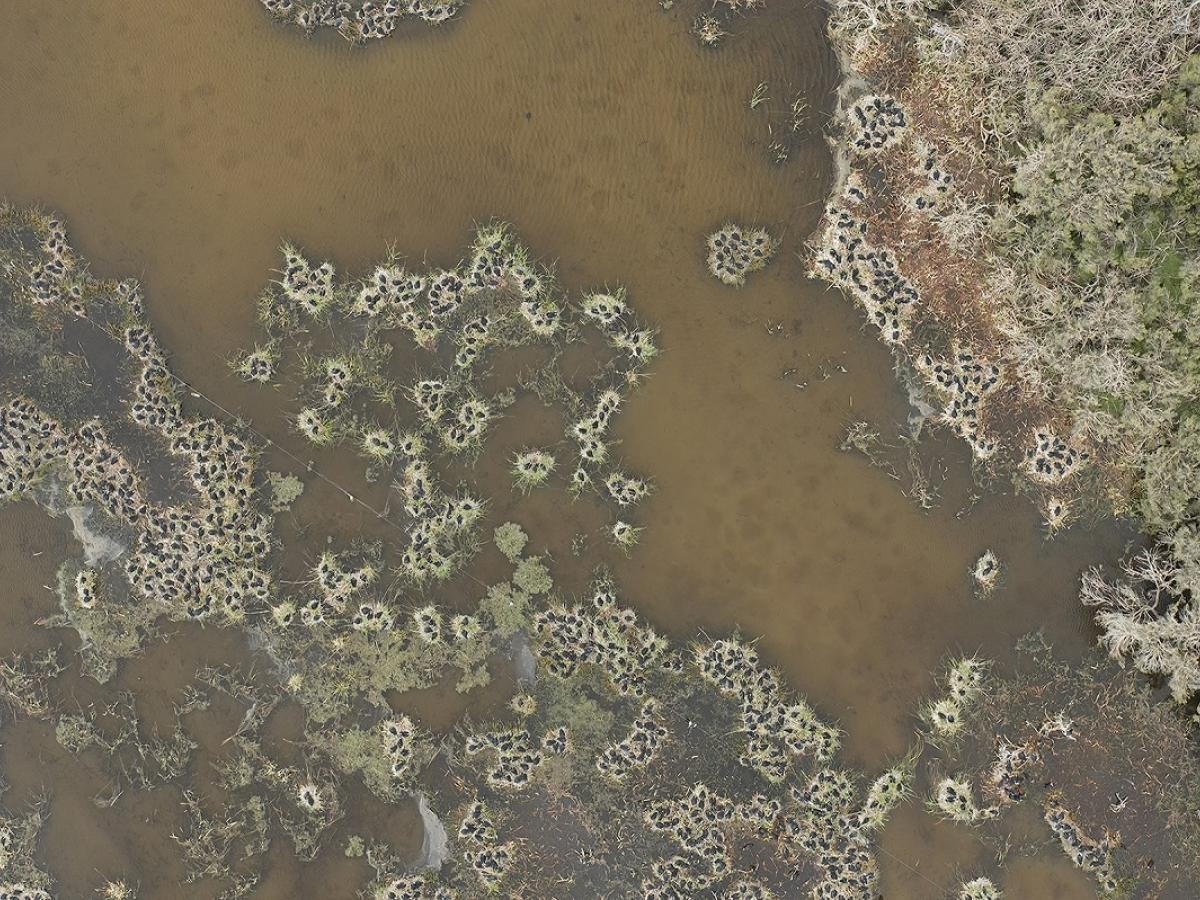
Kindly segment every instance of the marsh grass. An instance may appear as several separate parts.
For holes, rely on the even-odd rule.
[[[113,785],[97,802],[113,808],[123,793],[179,785],[181,824],[175,833],[190,882],[214,878],[226,897],[249,896],[280,839],[305,862],[320,854],[367,793],[391,805],[420,794],[458,831],[478,800],[491,824],[461,839],[439,872],[414,875],[383,841],[362,838],[380,897],[499,891],[551,897],[567,881],[668,897],[673,881],[701,890],[866,896],[877,889],[874,837],[910,789],[913,765],[903,760],[875,779],[837,764],[842,735],[739,635],[682,645],[663,636],[618,597],[612,578],[599,575],[585,597],[569,597],[556,575],[554,560],[511,522],[491,527],[498,553],[474,567],[490,511],[473,484],[453,484],[447,472],[466,473],[490,448],[490,424],[523,394],[555,407],[589,489],[623,517],[650,494],[653,482],[605,459],[586,459],[582,440],[605,438],[657,352],[657,339],[618,289],[571,300],[506,227],[493,223],[478,229],[462,265],[421,275],[388,271],[350,279],[286,244],[280,277],[259,305],[264,345],[278,340],[282,373],[299,381],[293,419],[310,409],[329,449],[360,450],[365,431],[378,427],[395,436],[393,448],[373,460],[390,501],[378,515],[401,539],[315,540],[283,581],[274,514],[297,500],[302,482],[259,471],[260,435],[185,409],[165,355],[126,290],[72,312],[74,276],[45,274],[22,286],[19,302],[100,322],[126,356],[146,414],[136,428],[163,441],[185,470],[192,489],[185,501],[162,503],[143,490],[139,456],[125,453],[114,423],[61,423],[42,413],[36,402],[15,400],[3,409],[19,451],[0,457],[16,496],[26,496],[57,466],[78,500],[94,503],[132,534],[127,555],[92,579],[73,562],[62,570],[65,621],[113,661],[139,651],[157,616],[243,632],[265,665],[258,673],[203,667],[160,728],[140,719],[132,696],[119,692],[100,715],[58,702],[53,685],[63,666],[57,655],[13,657],[0,666],[0,693],[13,714],[52,721],[63,747],[104,761]],[[511,707],[503,696],[480,722],[468,716],[438,735],[392,709],[409,693],[451,684],[463,694],[483,688],[497,659],[523,641],[530,659]],[[213,759],[216,791],[202,790],[193,773],[196,716],[234,706]],[[512,384],[484,386],[496,353],[536,348],[546,361]],[[570,380],[560,371],[565,345],[577,341],[596,349],[595,368]],[[266,736],[275,709],[294,704],[302,715],[297,737],[282,742]],[[947,677],[949,689],[969,702],[976,669],[960,662]],[[487,338],[470,367],[454,363],[469,330]],[[642,529],[622,518],[611,528],[612,541],[628,550]],[[42,223],[43,236],[65,260],[72,255],[58,229]],[[367,281],[391,298],[386,311],[361,296]],[[392,250],[377,271],[398,266]]]
[[[1145,687],[1120,676],[1112,664],[1094,654],[1080,667],[1057,659],[1039,635],[1032,635],[1018,646],[1018,668],[1010,674],[993,673],[974,707],[961,740],[950,749],[943,765],[953,765],[983,793],[983,803],[999,808],[998,824],[983,827],[983,839],[999,849],[1003,844],[1007,810],[1014,805],[1032,805],[1042,814],[1061,811],[1058,823],[1050,822],[1046,834],[1056,845],[1067,837],[1062,824],[1070,822],[1078,835],[1069,842],[1084,847],[1108,843],[1108,848],[1082,867],[1119,896],[1169,897],[1184,886],[1200,882],[1191,851],[1197,845],[1195,755],[1187,722],[1168,705],[1159,704]],[[1152,868],[1142,863],[1151,857],[1156,861]]]

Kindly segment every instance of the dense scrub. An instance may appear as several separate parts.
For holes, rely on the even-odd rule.
[[[1126,583],[1112,587],[1094,572],[1084,584],[1084,601],[1096,607],[1108,647],[1146,672],[1169,677],[1175,699],[1187,702],[1200,686],[1200,636],[1194,603],[1200,565],[1197,518],[1200,513],[1200,362],[1196,316],[1200,306],[1200,64],[1196,4],[1165,0],[1137,6],[1105,0],[1013,5],[980,0],[950,3],[865,3],[836,3],[829,30],[851,71],[841,97],[838,129],[847,172],[817,242],[814,272],[852,291],[905,364],[923,377],[945,423],[969,441],[980,465],[1010,472],[1039,501],[1052,531],[1083,504],[1101,498],[1107,510],[1137,517],[1160,546],[1128,567]],[[970,372],[982,362],[998,384],[985,391]]]

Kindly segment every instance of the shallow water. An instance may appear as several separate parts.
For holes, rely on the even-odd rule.
[[[280,404],[234,380],[222,360],[252,339],[254,306],[285,236],[344,269],[361,270],[393,244],[404,254],[452,264],[477,220],[505,218],[535,251],[558,261],[558,278],[573,291],[619,280],[644,319],[659,327],[665,352],[619,422],[622,458],[657,481],[641,546],[616,572],[625,597],[658,626],[679,637],[740,627],[810,700],[845,729],[848,760],[874,768],[906,748],[918,699],[933,688],[931,672],[949,651],[976,651],[1003,659],[1016,636],[1040,625],[1063,655],[1082,653],[1093,633],[1073,594],[1080,570],[1116,555],[1130,535],[1115,526],[1073,528],[1048,544],[1027,500],[993,494],[960,517],[969,489],[966,450],[935,438],[951,472],[944,506],[925,514],[884,473],[837,449],[845,423],[861,417],[892,427],[908,414],[886,351],[866,333],[850,303],[802,275],[801,243],[816,221],[832,175],[816,112],[786,166],[767,161],[764,116],[746,103],[756,84],[768,81],[776,106],[800,91],[815,110],[827,109],[837,76],[816,4],[775,2],[717,52],[701,50],[687,33],[688,9],[663,14],[654,3],[599,4],[582,0],[475,0],[459,21],[438,30],[417,27],[367,48],[352,48],[334,36],[310,40],[273,24],[251,0],[180,4],[128,0],[119,4],[21,3],[0,33],[0,194],[17,203],[40,202],[64,215],[75,245],[101,275],[141,277],[152,318],[179,374],[306,459],[310,454],[285,427]],[[169,831],[178,823],[170,793],[99,811],[89,800],[101,785],[35,725],[23,724],[4,733],[3,765],[17,797],[54,782],[46,855],[67,896],[78,896],[101,875],[141,872],[142,897],[180,897]],[[27,639],[49,642],[30,623],[51,610],[50,584],[70,526],[22,507],[0,512],[5,650]],[[883,886],[887,897],[928,897],[987,860],[968,834],[906,809],[884,835]],[[740,290],[722,287],[703,270],[702,237],[727,217],[764,224],[785,239],[779,258]],[[146,708],[163,707],[197,662],[239,652],[233,635],[193,629],[126,667],[121,683],[146,686]],[[305,868],[276,851],[262,896],[338,896],[334,887],[366,870],[334,850]],[[1013,896],[1092,897],[1088,882],[1055,854],[1022,863],[1010,880]],[[314,531],[374,526],[336,492],[316,489],[296,509]],[[1005,583],[986,601],[972,597],[967,570],[988,546],[1006,566]],[[365,806],[364,816],[390,819],[394,842],[415,854],[422,842],[414,811]],[[371,503],[385,488],[362,483],[361,466],[317,457],[321,469]],[[535,538],[563,516],[552,503],[530,500],[521,518]],[[560,526],[547,540],[560,558],[572,535]],[[593,512],[583,503],[567,517],[585,529]]]

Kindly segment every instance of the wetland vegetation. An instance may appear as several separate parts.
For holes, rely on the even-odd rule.
[[[656,115],[681,105],[742,130],[675,131],[652,151],[723,174],[719,201],[667,206],[695,185],[659,168],[613,202],[603,192],[628,174],[608,160],[586,202],[587,165],[536,147],[522,161],[536,176],[516,195],[459,141],[434,142],[402,168],[385,161],[386,185],[418,192],[447,154],[466,164],[441,199],[394,220],[374,194],[345,212],[296,188],[309,163],[261,154],[304,211],[264,215],[253,234],[277,249],[273,262],[236,278],[237,261],[194,242],[171,248],[176,273],[197,253],[215,273],[220,307],[186,293],[206,277],[192,270],[176,284],[186,301],[163,299],[164,269],[114,264],[88,224],[15,199],[0,206],[0,557],[12,579],[0,602],[14,636],[0,662],[3,744],[0,808],[0,898],[360,897],[378,900],[497,896],[683,898],[1194,897],[1200,884],[1200,781],[1196,748],[1200,655],[1192,326],[1197,298],[1200,75],[1195,8],[1161,0],[1148,18],[1110,0],[1071,5],[836,0],[828,12],[798,2],[666,3],[589,20],[605,40],[577,77],[583,115],[626,77],[588,95],[619,34],[663,50],[668,69],[685,73]],[[332,3],[238,0],[254,41],[353,84],[410,51],[441,75],[442,54],[511,53],[543,38],[522,32],[496,50],[491,5],[444,0]],[[842,67],[817,87],[801,77],[827,47],[789,54],[788,34],[825,29]],[[175,317],[234,323],[220,340],[192,340]],[[337,122],[370,104],[349,89],[313,119]],[[584,129],[554,120],[568,149],[608,123],[606,112]],[[566,219],[537,217],[565,173]],[[525,12],[581,21],[589,4],[540,9]],[[563,113],[529,102],[516,127]],[[305,222],[333,214],[348,244]],[[339,160],[320,179],[356,178]],[[779,189],[814,182],[806,202]],[[854,335],[861,320],[883,347]]]

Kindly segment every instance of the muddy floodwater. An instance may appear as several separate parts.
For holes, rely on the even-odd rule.
[[[281,402],[234,379],[224,360],[253,339],[254,303],[287,237],[343,270],[363,271],[391,245],[404,255],[452,265],[478,221],[503,218],[543,257],[558,260],[558,280],[573,292],[620,280],[644,320],[658,327],[663,354],[619,421],[620,456],[655,480],[642,544],[615,568],[624,595],[650,622],[676,638],[740,629],[809,701],[844,730],[847,761],[876,769],[909,746],[917,703],[934,689],[932,673],[947,653],[976,651],[1003,662],[1017,637],[1040,626],[1064,658],[1079,657],[1095,638],[1075,595],[1081,570],[1118,556],[1132,534],[1117,526],[1077,524],[1048,542],[1033,506],[1000,483],[974,501],[967,449],[934,432],[923,456],[946,473],[940,505],[926,512],[903,495],[904,484],[839,446],[847,423],[862,418],[895,435],[911,411],[888,354],[841,295],[805,278],[800,254],[830,189],[833,165],[820,131],[839,76],[817,3],[774,0],[716,51],[702,49],[688,32],[692,5],[664,12],[651,0],[475,0],[452,24],[412,28],[360,49],[327,34],[310,40],[271,21],[253,1],[54,3],[36,0],[7,9],[0,45],[0,195],[16,203],[40,203],[65,217],[75,246],[101,277],[137,276],[144,284],[150,317],[179,375],[368,503],[383,503],[384,486],[364,483],[360,466],[312,454],[287,427]],[[48,790],[51,810],[41,853],[66,897],[83,897],[102,873],[136,873],[143,898],[205,896],[203,884],[179,887],[174,794],[161,792],[97,807],[105,780],[55,744],[48,727],[19,721],[0,734],[0,759],[13,803]],[[0,651],[53,642],[34,622],[52,611],[54,570],[72,542],[69,523],[26,504],[0,509]],[[914,802],[897,814],[882,838],[882,893],[889,898],[940,897],[986,853],[968,832],[935,822]],[[188,626],[122,668],[117,685],[133,690],[149,718],[170,713],[173,693],[201,662],[250,658],[238,632]],[[727,219],[763,224],[784,241],[776,259],[739,289],[722,286],[704,268],[703,237]],[[278,844],[259,897],[328,897],[363,864],[332,849],[302,867]],[[1021,898],[1086,898],[1096,890],[1053,846],[1011,868],[1006,889]],[[295,508],[313,534],[382,527],[335,490],[316,486]],[[785,164],[769,160],[768,113],[747,101],[763,81],[778,108],[800,94],[811,110]],[[529,500],[521,520],[563,561],[591,511]],[[414,854],[422,839],[417,811],[364,801],[360,812]],[[987,547],[1004,562],[1004,582],[985,600],[973,595],[968,570]],[[192,765],[199,779],[230,725],[215,706],[197,725],[201,747]],[[271,728],[298,729],[283,709]]]

